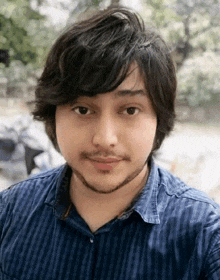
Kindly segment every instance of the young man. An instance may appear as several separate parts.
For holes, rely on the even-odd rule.
[[[220,218],[219,207],[203,193],[189,187],[166,171],[156,166],[153,159],[154,151],[158,149],[166,135],[172,130],[175,115],[174,106],[176,87],[175,71],[169,50],[159,35],[153,30],[144,26],[141,20],[132,12],[125,8],[109,8],[84,21],[72,25],[55,43],[50,52],[36,91],[36,107],[33,113],[35,118],[44,121],[49,136],[57,149],[61,151],[67,163],[63,166],[35,176],[0,193],[0,228],[1,232],[0,255],[0,279],[39,280],[60,280],[79,279],[108,280],[155,279],[171,280],[220,279]]]

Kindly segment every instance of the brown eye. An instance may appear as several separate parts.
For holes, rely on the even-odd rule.
[[[77,114],[82,115],[86,115],[90,113],[91,113],[89,109],[85,107],[81,106],[79,106],[73,109]]]
[[[139,109],[135,107],[130,107],[126,109],[126,113],[129,115],[135,115],[138,111]]]

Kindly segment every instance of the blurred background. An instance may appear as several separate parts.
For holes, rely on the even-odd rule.
[[[25,103],[33,99],[36,82],[40,75],[49,49],[54,41],[65,27],[97,9],[104,8],[114,4],[121,4],[135,9],[143,18],[146,23],[158,29],[170,47],[176,64],[178,81],[177,110],[177,120],[175,128],[170,137],[165,140],[163,146],[156,156],[156,160],[161,166],[175,174],[191,186],[203,190],[217,202],[220,204],[220,77],[220,0],[132,0],[128,1],[116,0],[109,1],[71,0],[1,0],[0,13],[0,190],[35,173],[60,165],[64,162],[62,157],[53,148],[45,133],[42,124],[33,121],[29,113],[31,108]]]

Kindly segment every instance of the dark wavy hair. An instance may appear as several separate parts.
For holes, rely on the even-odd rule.
[[[136,61],[145,80],[146,89],[155,111],[157,115],[157,128],[154,146],[152,152],[158,149],[165,137],[173,128],[175,116],[176,77],[175,70],[170,51],[162,38],[153,28],[145,26],[142,19],[136,14],[129,9],[122,7],[111,7],[104,10],[100,11],[89,18],[80,22],[75,23],[66,30],[57,40],[50,51],[42,74],[38,82],[35,94],[35,108],[32,113],[35,119],[45,122],[46,130],[55,147],[59,150],[56,139],[55,122],[56,106],[70,103],[81,96],[87,96],[91,97],[100,94],[112,91],[118,87],[125,78],[132,63]]]

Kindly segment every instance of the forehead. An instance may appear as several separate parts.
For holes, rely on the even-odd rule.
[[[116,99],[120,97],[120,98],[125,97],[125,98],[135,96],[143,96],[148,97],[144,80],[143,76],[136,62],[132,63],[129,69],[125,79],[123,81],[116,89],[110,92],[104,92],[91,97],[86,96],[82,96],[78,98],[79,99],[77,100],[87,98],[85,99],[97,100],[104,97],[106,93],[111,94],[112,98]]]
[[[146,89],[144,79],[139,67],[136,62],[134,63],[132,63],[129,69],[126,77],[122,83],[117,87],[116,95],[122,91],[124,91],[126,95],[126,90],[127,91],[136,92],[136,91],[145,92],[146,95]]]

